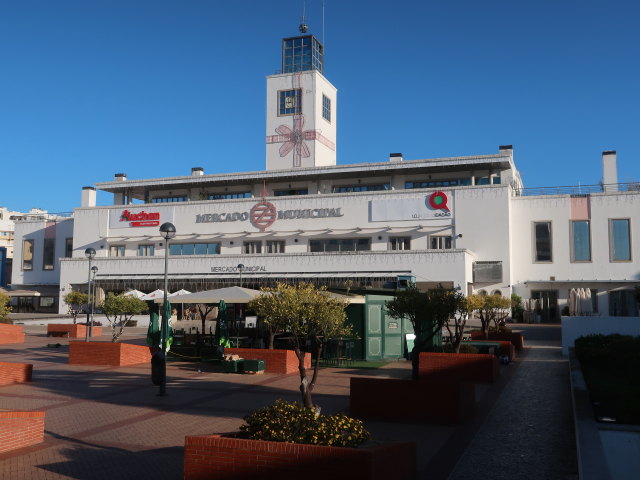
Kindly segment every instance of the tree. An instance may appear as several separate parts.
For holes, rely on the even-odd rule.
[[[196,307],[200,316],[202,328],[201,334],[206,335],[206,317],[218,306],[215,304],[197,304]]]
[[[132,296],[117,295],[109,293],[100,307],[103,311],[112,330],[112,342],[117,342],[122,333],[124,328],[134,315],[140,315],[148,312],[148,307],[146,302]]]
[[[461,292],[455,291],[450,291],[450,299],[448,300],[453,311],[446,323],[446,327],[448,332],[454,353],[459,353],[464,334],[464,330],[468,316],[471,312],[466,298]]]
[[[409,288],[397,292],[393,300],[386,302],[386,308],[389,315],[396,319],[408,318],[411,322],[416,336],[412,353],[413,378],[418,379],[419,353],[426,351],[434,338],[456,311],[458,298],[454,295],[455,291],[445,289],[441,286],[425,292],[418,290],[415,284],[410,284]]]
[[[10,300],[9,296],[5,294],[0,292],[0,323],[12,323],[9,319],[9,315],[12,309],[9,305],[9,300]]]
[[[512,304],[512,300],[497,294],[489,295],[483,295],[477,294],[475,295],[470,295],[467,299],[470,311],[476,311],[479,317],[484,338],[488,340],[489,326],[493,322],[496,331],[500,330],[500,324],[509,314]]]
[[[312,400],[312,394],[318,378],[319,362],[323,348],[327,342],[333,339],[351,335],[351,330],[345,323],[347,302],[330,296],[325,287],[316,288],[313,284],[305,283],[294,285],[280,283],[274,288],[261,289],[265,293],[248,303],[248,308],[256,312],[271,328],[289,333],[293,338],[294,350],[298,360],[298,367],[300,378],[300,389],[304,406],[318,411]],[[314,360],[312,379],[308,378],[304,360],[307,352],[311,352]]]
[[[77,317],[81,310],[81,306],[88,303],[88,295],[79,291],[73,291],[64,296],[63,301],[68,307],[68,311],[73,317],[73,324],[77,323]]]

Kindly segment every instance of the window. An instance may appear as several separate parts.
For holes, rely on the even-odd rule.
[[[186,202],[188,199],[186,195],[182,195],[184,196],[176,196],[160,197],[156,197],[151,199],[151,203],[169,203],[182,202]]]
[[[169,246],[169,251],[170,255],[215,255],[220,254],[220,243],[171,243]]]
[[[262,253],[262,242],[260,241],[251,241],[247,242],[243,242],[243,252],[246,254],[257,254]]]
[[[459,179],[436,180],[414,181],[409,181],[405,182],[405,189],[428,188],[438,187],[459,186],[467,186],[471,185],[471,178],[461,178]]]
[[[430,249],[452,249],[452,236],[430,236]]]
[[[306,188],[300,188],[298,189],[276,190],[274,192],[274,196],[286,196],[307,195],[308,193],[308,189]]]
[[[278,92],[278,115],[281,116],[299,114],[301,113],[301,89],[293,89],[289,90],[283,90]]]
[[[488,185],[492,182],[490,182],[490,177],[488,176],[483,176],[485,177],[480,177],[476,178],[476,185]]]
[[[73,253],[73,238],[66,238],[65,241],[65,258],[71,258]]]
[[[618,290],[618,291],[609,291],[609,316],[638,316],[638,306],[634,290]]]
[[[289,73],[310,70],[319,70],[322,74],[323,66],[323,47],[312,35],[301,37],[296,37],[284,39],[282,47],[283,49],[283,64],[282,69],[284,73]]]
[[[410,250],[411,241],[411,237],[389,237],[389,250]]]
[[[551,222],[534,222],[534,228],[535,256],[534,262],[552,262],[552,245],[551,226]]]
[[[369,191],[377,191],[390,190],[390,183],[386,183],[382,184],[354,185],[332,186],[332,192],[335,193],[364,192]]]
[[[232,199],[251,198],[251,192],[236,192],[234,193],[214,193],[208,194],[206,198],[209,200]]]
[[[55,238],[44,238],[43,257],[43,270],[54,270],[55,248]]]
[[[283,241],[266,241],[266,248],[265,253],[284,253],[285,251],[285,242]]]
[[[53,297],[40,297],[39,300],[40,307],[46,308],[53,307],[55,303],[55,298]]]
[[[630,225],[630,219],[609,219],[609,233],[610,259],[612,262],[623,261],[631,261]]]
[[[139,245],[138,248],[138,256],[154,256],[155,250],[155,246],[152,244],[147,244],[143,245]]]
[[[323,118],[329,122],[331,122],[331,99],[326,96],[323,93],[322,100],[322,114]]]
[[[371,250],[371,238],[360,238],[358,239],[326,239],[310,240],[309,245],[309,252],[332,252],[355,251],[366,251]]]
[[[125,246],[123,245],[111,245],[110,248],[110,257],[124,257],[125,255]]]
[[[33,270],[33,260],[34,240],[23,240],[22,257],[22,271],[28,271]]]
[[[571,221],[571,261],[576,262],[587,262],[591,261],[590,232],[590,222],[587,220],[583,220],[579,221]]]

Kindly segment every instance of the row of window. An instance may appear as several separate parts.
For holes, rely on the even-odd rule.
[[[350,238],[348,239],[315,239],[309,241],[309,252],[315,252],[366,251],[371,250],[371,238]],[[170,243],[169,250],[171,256],[196,255],[217,255],[221,253],[221,243],[215,242],[211,243]],[[285,240],[268,240],[266,241],[244,241],[242,247],[242,252],[246,254],[275,253],[285,253]],[[452,249],[452,236],[429,236],[430,249]],[[389,237],[388,250],[411,250],[411,237]],[[137,248],[137,256],[155,256],[155,246],[151,244],[140,244]],[[125,245],[111,245],[110,250],[110,256],[115,257],[125,256]]]
[[[461,179],[413,181],[405,181],[405,189],[430,188],[436,188],[458,186],[471,186],[471,178],[463,178]],[[376,191],[386,191],[391,190],[391,183],[382,183],[380,184],[372,184],[336,185],[332,187],[332,193],[342,193]],[[201,194],[200,200],[210,200],[233,199],[252,198],[253,195],[248,191],[241,192]],[[173,195],[175,196],[157,197],[150,199],[150,203],[165,203],[184,202],[189,201],[188,195]],[[309,195],[308,188],[295,188],[291,189],[274,190],[273,196],[286,196]],[[476,178],[476,185],[500,184],[500,176],[493,177],[480,177]]]
[[[55,264],[55,238],[45,238],[43,241],[43,247],[42,268],[47,271],[54,270]],[[27,271],[33,270],[34,262],[35,240],[31,239],[24,239],[22,246],[22,270]],[[64,256],[71,259],[73,250],[73,238],[65,238],[65,252]]]
[[[609,219],[609,230],[608,234],[609,242],[609,258],[611,262],[628,262],[632,260],[630,219]],[[589,220],[570,221],[570,257],[572,262],[592,262],[591,224]],[[534,261],[538,263],[553,263],[553,246],[552,221],[533,222],[534,250]]]

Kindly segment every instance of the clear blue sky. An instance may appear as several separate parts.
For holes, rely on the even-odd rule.
[[[527,186],[595,184],[601,180],[601,151],[617,149],[619,181],[640,181],[640,8],[637,1],[595,0],[438,0],[325,0],[325,75],[338,89],[338,164],[387,161],[389,152],[401,152],[409,159],[496,153],[500,144],[514,144],[516,163]],[[188,175],[191,167],[202,166],[207,174],[265,169],[265,77],[280,68],[280,38],[297,34],[303,0],[0,0],[0,205],[22,212],[37,206],[56,213],[79,207],[82,186],[112,180],[114,173],[125,172],[132,179]],[[306,0],[307,21],[313,34],[323,39],[321,0]],[[100,204],[111,203],[110,194],[97,197]]]

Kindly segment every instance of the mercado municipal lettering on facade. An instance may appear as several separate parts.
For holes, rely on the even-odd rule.
[[[637,315],[633,289],[640,281],[637,260],[640,250],[640,194],[637,184],[618,183],[615,151],[602,152],[603,185],[529,190],[524,188],[510,145],[500,146],[497,152],[470,156],[408,160],[393,152],[385,162],[337,164],[337,90],[323,75],[323,62],[303,62],[292,70],[283,61],[283,73],[267,76],[266,171],[211,175],[198,166],[180,176],[132,180],[120,172],[112,180],[82,188],[82,202],[70,218],[27,219],[16,224],[12,285],[40,291],[44,310],[66,312],[62,298],[71,290],[87,288],[86,248],[95,248],[96,281],[104,291],[153,290],[162,286],[164,250],[169,248],[170,292],[183,288],[192,291],[235,285],[256,288],[281,282],[307,281],[337,289],[392,294],[400,282],[415,281],[420,289],[440,284],[468,293],[485,292],[536,300],[542,320],[557,321],[573,287],[588,288],[593,294],[593,309],[603,314]],[[167,246],[157,228],[164,222],[174,223],[178,235]],[[96,189],[113,194],[112,205],[96,206]]]

